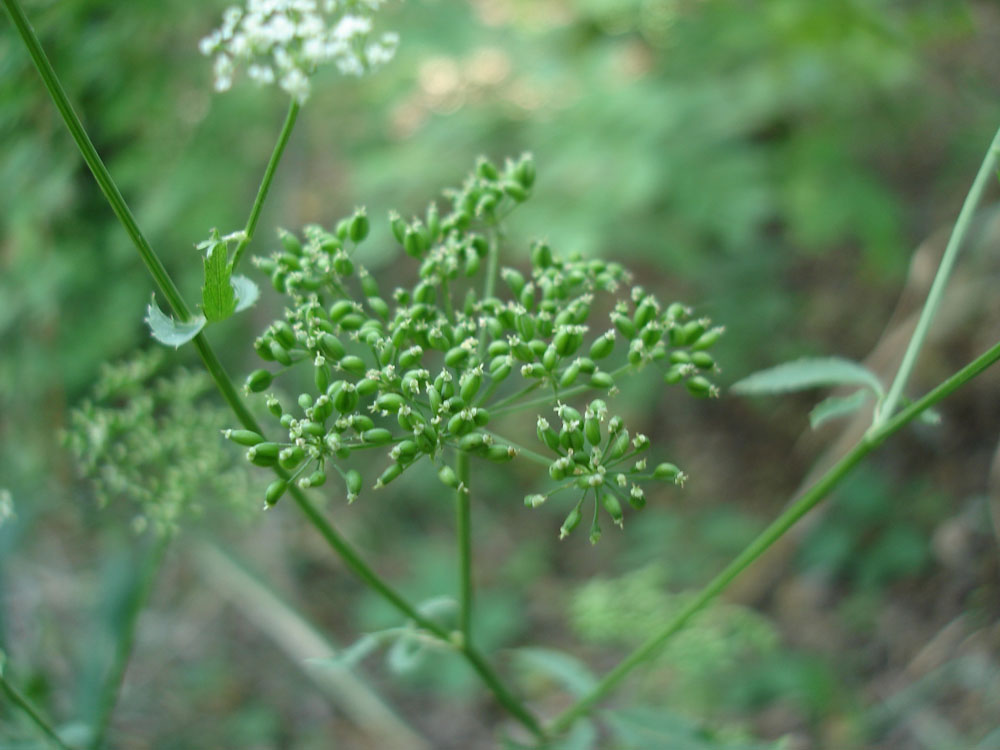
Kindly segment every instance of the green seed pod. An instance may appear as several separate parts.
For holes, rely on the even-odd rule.
[[[313,404],[313,400],[311,395],[307,393],[303,393],[298,396],[297,402],[299,406],[303,411],[310,408]]]
[[[590,348],[589,353],[590,358],[594,360],[600,360],[610,355],[613,350],[616,337],[613,331],[608,331],[594,341]]]
[[[700,369],[705,370],[712,370],[715,366],[715,360],[710,354],[704,351],[694,351],[691,356],[691,363]]]
[[[295,417],[289,413],[284,413],[280,415],[280,419],[279,421],[282,427],[286,429],[290,429],[291,425],[295,421]]]
[[[549,268],[553,263],[553,257],[552,252],[548,244],[543,241],[538,241],[533,244],[531,255],[532,263],[535,268],[544,269]]]
[[[529,340],[533,339],[535,332],[535,319],[530,313],[524,312],[516,315],[516,327],[518,331],[524,339]]]
[[[489,422],[490,414],[487,409],[481,407],[473,409],[473,420],[476,425],[480,427],[484,426]]]
[[[669,305],[664,315],[665,322],[679,321],[680,320],[687,316],[687,308],[681,303],[675,302]]]
[[[333,403],[338,412],[342,414],[346,414],[352,412],[357,406],[359,398],[355,386],[344,381],[340,381],[332,386],[334,390],[332,397]]]
[[[431,202],[428,207],[426,215],[426,224],[429,236],[432,241],[438,238],[441,228],[440,218],[436,203]]]
[[[265,502],[268,507],[275,505],[285,492],[287,488],[287,481],[281,479],[277,479],[268,486],[265,493]]]
[[[629,447],[629,434],[627,430],[623,429],[618,433],[609,449],[607,456],[609,460],[614,461],[625,455]]]
[[[382,472],[376,483],[376,488],[384,486],[388,484],[400,476],[404,468],[400,463],[394,463]]]
[[[520,294],[518,295],[520,303],[529,311],[533,310],[536,304],[534,284],[529,282],[525,284]]]
[[[684,377],[684,364],[678,364],[669,368],[664,375],[664,381],[668,384],[676,384],[682,381]]]
[[[476,451],[481,451],[488,447],[489,443],[487,436],[482,433],[474,432],[465,435],[460,438],[458,445],[460,449],[467,452]]]
[[[519,183],[514,181],[505,181],[501,187],[504,193],[512,198],[516,203],[521,203],[527,200],[529,196],[529,191]]]
[[[255,446],[263,442],[264,438],[256,432],[243,429],[237,430],[224,430],[223,433],[225,437],[236,444],[250,447]]]
[[[616,329],[624,336],[628,339],[632,339],[636,333],[635,327],[631,319],[620,313],[615,312],[611,314],[611,320]]]
[[[321,470],[316,470],[310,474],[306,481],[308,487],[319,487],[325,484],[327,478],[325,472]]]
[[[606,492],[600,493],[600,501],[605,510],[611,517],[614,523],[620,527],[623,527],[623,511],[620,502],[614,494]]]
[[[519,361],[526,362],[531,362],[535,359],[535,355],[531,348],[522,339],[517,339],[512,346],[512,353]]]
[[[564,539],[579,525],[582,519],[582,513],[579,503],[565,519],[559,531],[559,539]]]
[[[522,367],[522,376],[528,378],[544,378],[547,373],[543,365],[537,362],[535,363],[529,364]]]
[[[270,350],[270,339],[262,337],[255,339],[254,346],[255,351],[260,358],[266,361],[274,361],[274,357]]]
[[[559,440],[559,436],[551,427],[546,420],[539,418],[537,423],[536,432],[539,440],[547,446],[552,451],[560,452]]]
[[[330,367],[325,363],[323,363],[314,368],[314,383],[318,391],[322,393],[326,391],[331,381],[331,374]]]
[[[628,496],[628,502],[634,509],[639,510],[645,507],[647,501],[643,493],[630,493]]]
[[[551,372],[556,366],[558,362],[559,356],[555,345],[549,345],[545,351],[542,358],[542,364],[546,371]]]
[[[277,231],[279,238],[285,250],[293,255],[298,256],[302,256],[302,246],[300,241],[294,234],[283,229],[279,228]]]
[[[669,333],[670,341],[673,346],[686,346],[692,343],[700,337],[705,329],[704,325],[699,321],[691,321],[685,324],[671,328]]]
[[[378,316],[384,320],[388,320],[390,312],[390,309],[385,300],[380,297],[374,296],[372,297],[368,297],[366,301],[370,309]]]
[[[560,459],[550,464],[548,471],[551,478],[556,481],[560,481],[566,477],[566,468]]]
[[[282,294],[286,293],[287,289],[287,276],[281,269],[277,269],[272,273],[270,277],[273,288],[279,293]]]
[[[485,455],[487,459],[495,463],[504,463],[510,461],[516,456],[516,452],[508,445],[495,444],[488,447]]]
[[[362,434],[366,431],[374,428],[374,421],[366,415],[360,414],[356,414],[351,417],[351,424],[353,428],[358,434]]]
[[[261,442],[251,448],[248,454],[252,452],[258,457],[277,458],[281,448],[280,444],[273,442]]]
[[[656,303],[651,299],[647,297],[637,308],[633,320],[633,324],[637,330],[641,330],[656,317]]]
[[[721,326],[710,329],[697,338],[691,346],[692,350],[706,350],[712,347],[719,339],[725,330]]]
[[[294,348],[297,342],[294,332],[289,324],[284,321],[277,321],[272,326],[272,333],[275,339],[283,346],[288,349]]]
[[[508,354],[510,351],[510,347],[509,343],[503,340],[494,340],[488,345],[487,352],[490,357],[497,357]]]
[[[341,360],[344,356],[346,351],[343,345],[337,337],[331,333],[325,333],[320,337],[319,344],[320,349],[325,357],[336,362]]]
[[[357,394],[362,397],[367,397],[377,392],[378,388],[378,383],[374,380],[368,378],[360,379],[356,385]]]
[[[474,422],[461,412],[454,415],[450,418],[447,426],[448,432],[453,435],[460,436],[470,432],[475,426]]]
[[[602,439],[600,424],[600,420],[595,416],[587,416],[584,421],[584,434],[588,442],[593,446],[597,446],[601,443]]]
[[[516,299],[519,297],[526,283],[523,275],[515,269],[511,268],[504,268],[501,272],[501,277],[507,285]]]
[[[329,309],[329,317],[332,323],[336,323],[354,310],[354,306],[352,302],[348,300],[339,300],[331,305]]]
[[[427,248],[426,241],[420,231],[412,227],[408,227],[405,231],[404,239],[402,244],[405,252],[412,257],[419,259],[423,254]]]
[[[309,435],[316,437],[321,437],[325,435],[326,431],[322,424],[314,421],[308,421],[301,424],[300,428],[303,433]]]
[[[401,395],[394,393],[386,393],[378,397],[375,404],[378,409],[389,412],[398,412],[405,402]]]
[[[685,386],[692,395],[698,397],[708,397],[714,395],[717,391],[714,385],[704,377],[700,376],[694,376],[686,381]]]
[[[584,446],[584,436],[581,428],[571,430],[565,429],[561,431],[559,435],[561,445],[566,448],[576,451],[581,451]]]
[[[471,371],[465,373],[460,379],[460,396],[466,402],[471,402],[478,392],[482,382],[482,376],[477,372]]]
[[[447,486],[453,488],[458,488],[459,484],[458,476],[452,467],[445,465],[438,472],[438,477],[441,482]]]
[[[287,448],[282,449],[278,456],[278,462],[281,467],[289,471],[291,471],[298,467],[300,463],[304,460],[304,453],[303,449],[297,446],[292,446]]]
[[[370,224],[364,208],[358,208],[349,222],[348,235],[353,243],[360,243],[367,237],[370,228]]]
[[[277,399],[272,396],[267,397],[266,405],[269,412],[276,417],[281,417],[283,413],[283,409]]]
[[[478,156],[476,163],[476,174],[483,179],[491,181],[495,181],[499,178],[499,173],[496,166],[490,160],[484,156]]]
[[[323,422],[331,416],[334,408],[331,400],[324,395],[317,402],[313,409],[313,415],[314,419],[320,422]]]
[[[437,413],[441,408],[444,400],[438,388],[431,384],[426,389],[426,391],[432,412]]]
[[[272,340],[270,344],[270,351],[274,360],[287,367],[292,365],[293,361],[288,351],[276,340]]]
[[[681,473],[680,469],[675,464],[665,462],[659,464],[655,469],[652,476],[656,479],[666,481],[675,481]]]
[[[673,364],[686,364],[691,362],[691,354],[684,350],[675,350],[670,353],[669,360]]]
[[[467,359],[469,354],[468,350],[461,346],[454,346],[445,355],[445,364],[453,368],[457,368]]]
[[[575,422],[581,424],[583,420],[579,411],[573,407],[564,404],[560,411],[560,416],[564,422],[569,423]]]
[[[606,390],[612,388],[614,385],[614,379],[611,374],[601,371],[597,371],[591,377],[589,383],[592,387]]]
[[[345,482],[348,493],[348,499],[353,500],[361,490],[363,481],[359,472],[352,469],[345,473]]]
[[[366,372],[366,367],[364,362],[360,357],[353,355],[347,355],[341,359],[340,366],[346,371],[354,375],[360,375]]]
[[[580,367],[580,371],[586,374],[593,374],[596,370],[596,364],[590,357],[581,357],[576,360]]]
[[[247,377],[246,384],[247,389],[252,392],[260,392],[266,389],[271,385],[273,378],[272,374],[267,369],[259,369],[254,371]]]
[[[344,277],[350,276],[355,272],[354,264],[346,252],[340,251],[334,255],[332,264],[334,272],[338,275]]]
[[[395,238],[400,245],[404,245],[404,240],[406,229],[406,223],[398,213],[390,210],[389,215],[390,227]]]
[[[535,167],[532,155],[529,153],[525,153],[520,158],[516,164],[513,173],[514,177],[524,188],[529,189],[533,186],[535,179]]]
[[[360,277],[360,283],[363,295],[366,297],[376,297],[380,296],[380,291],[377,283],[369,273],[363,271]]]
[[[423,353],[423,349],[419,346],[413,346],[400,354],[399,361],[400,366],[405,369],[409,369],[420,363]]]
[[[503,357],[497,357],[491,364],[490,371],[490,375],[493,380],[498,382],[502,381],[508,377],[512,369],[511,359],[508,355]]]
[[[363,441],[370,444],[379,445],[386,444],[392,440],[392,434],[388,429],[382,428],[373,428],[364,431],[361,436]]]
[[[366,319],[361,313],[350,313],[340,319],[338,323],[341,329],[348,331],[355,331],[361,328],[366,323]]]
[[[654,324],[648,325],[639,332],[639,337],[640,339],[646,347],[651,347],[661,340],[662,336],[662,331],[658,325]]]
[[[573,385],[576,381],[580,372],[580,366],[578,362],[573,362],[564,370],[559,382],[560,387],[567,388]]]

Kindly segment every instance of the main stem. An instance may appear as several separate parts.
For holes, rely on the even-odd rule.
[[[456,459],[456,472],[459,484],[456,493],[456,533],[458,546],[460,583],[459,588],[459,627],[465,644],[472,644],[471,622],[473,601],[471,539],[470,513],[471,515],[469,455],[464,451],[458,449]]]
[[[1000,156],[1000,130],[998,130],[985,156],[975,179],[966,197],[950,237],[915,330],[909,342],[901,364],[884,402],[879,409],[875,419],[875,426],[885,423],[891,417],[902,395],[939,306],[949,277],[963,242],[971,225],[975,211],[987,184],[993,176]]]
[[[11,17],[47,89],[100,188],[139,252],[152,277],[175,313],[182,319],[190,318],[190,312],[179,291],[160,260],[140,230],[134,217],[74,110],[18,0],[0,0]],[[448,633],[432,621],[423,616],[374,571],[336,530],[301,490],[293,484],[290,493],[297,506],[354,574],[417,625],[445,641],[449,640]],[[263,430],[240,398],[231,380],[203,334],[199,334],[193,341],[201,359],[224,399],[244,427],[263,435]],[[498,677],[480,654],[466,643],[461,651],[500,703],[538,738],[545,737],[540,725],[517,698],[504,688]],[[276,467],[276,474],[287,479],[287,473]],[[12,690],[7,684],[2,683],[5,690]]]
[[[637,648],[605,676],[590,692],[553,721],[547,729],[554,734],[563,732],[620,683],[632,670],[655,654],[667,640],[679,631],[701,610],[799,520],[824,499],[828,494],[854,467],[888,438],[923,412],[946,397],[1000,359],[1000,344],[997,344],[923,397],[871,431],[802,495],[799,499],[764,530],[720,573],[658,632]]]
[[[93,750],[97,750],[103,746],[108,727],[120,694],[128,664],[133,650],[138,627],[139,618],[149,599],[169,543],[169,536],[163,536],[156,539],[143,568],[140,578],[130,596],[123,631],[117,642],[114,660],[103,688],[93,735],[90,746]]]
[[[260,215],[276,170],[292,132],[301,106],[296,99],[292,98],[288,111],[277,141],[273,150],[257,193],[242,237],[235,251],[231,264],[232,271],[235,271],[244,252],[252,240]]]

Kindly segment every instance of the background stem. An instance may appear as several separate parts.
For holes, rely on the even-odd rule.
[[[465,644],[472,644],[471,621],[473,592],[471,570],[471,533],[470,522],[471,506],[469,484],[469,455],[464,451],[458,449],[456,459],[456,472],[459,483],[456,493],[456,530],[459,560],[460,593],[459,627]]]
[[[0,688],[9,701],[24,712],[40,732],[56,746],[62,750],[72,750],[61,739],[50,724],[23,694],[19,692],[13,685],[8,682],[0,669]]]

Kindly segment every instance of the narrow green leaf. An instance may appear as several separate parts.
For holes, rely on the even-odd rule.
[[[205,280],[203,288],[203,312],[208,322],[220,321],[232,316],[237,304],[234,288],[230,281],[231,270],[228,261],[227,247],[214,232],[212,240],[208,242],[204,262]]]
[[[822,387],[846,385],[859,385],[869,387],[881,399],[884,394],[883,386],[876,375],[858,363],[838,357],[828,358],[806,358],[786,363],[752,374],[733,385],[731,389],[735,394],[748,395],[787,392]]]
[[[258,299],[260,295],[259,286],[247,277],[242,275],[233,275],[230,280],[236,300],[236,304],[234,312],[238,313],[252,306]]]
[[[858,410],[870,398],[867,390],[859,390],[848,396],[840,397],[830,397],[821,402],[811,411],[809,416],[812,429],[817,429],[827,421],[848,415]]]
[[[191,340],[203,329],[207,322],[205,317],[200,315],[187,322],[177,322],[162,312],[158,306],[154,297],[147,309],[147,316],[145,320],[150,327],[152,336],[160,343],[177,348],[181,345]]]

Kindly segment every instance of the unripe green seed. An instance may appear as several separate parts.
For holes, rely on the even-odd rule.
[[[528,340],[533,339],[535,332],[535,318],[529,313],[525,312],[517,315],[516,320],[516,326],[518,331],[524,339]]]
[[[341,251],[334,256],[332,264],[335,273],[343,277],[351,276],[354,272],[354,263],[346,253]]]
[[[349,313],[341,318],[338,323],[341,329],[348,331],[355,331],[361,328],[366,323],[366,319],[361,313]]]
[[[427,248],[426,241],[418,230],[411,227],[405,230],[403,242],[404,251],[413,258],[420,258]]]
[[[330,333],[325,333],[319,340],[320,349],[326,357],[334,361],[338,361],[342,359],[346,352],[344,346],[337,337]]]
[[[678,384],[684,377],[684,364],[676,364],[667,370],[664,375],[664,381],[669,384]]]
[[[560,379],[559,383],[562,388],[567,388],[573,385],[576,381],[580,373],[580,366],[578,362],[573,362],[565,369]]]
[[[310,474],[306,480],[308,487],[319,487],[326,483],[326,474],[321,470],[316,470]]]
[[[476,371],[464,374],[460,380],[460,396],[466,402],[471,402],[478,392],[482,382],[482,377]]]
[[[465,435],[460,438],[458,445],[460,450],[467,451],[481,451],[487,447],[489,443],[487,436],[482,433],[474,432]]]
[[[504,268],[501,272],[501,277],[507,285],[515,298],[519,297],[526,283],[523,275],[515,269],[511,268]]]
[[[356,209],[354,216],[350,219],[348,234],[353,243],[361,243],[368,235],[370,227],[370,223],[364,208]]]
[[[368,430],[374,428],[374,421],[366,415],[360,414],[356,414],[351,417],[352,428],[359,434],[361,434]]]
[[[251,448],[248,454],[252,452],[258,457],[277,458],[281,448],[280,444],[273,442],[261,442]]]
[[[529,196],[529,191],[523,186],[520,183],[512,181],[507,181],[502,184],[502,190],[516,202],[521,203],[527,200]]]
[[[582,514],[579,504],[570,513],[563,522],[559,532],[559,538],[562,539],[566,538],[580,523],[582,519]]]
[[[321,393],[326,391],[331,381],[331,374],[330,367],[325,363],[324,363],[314,368],[314,382],[317,389]]]
[[[608,372],[598,371],[593,374],[590,379],[590,385],[593,387],[603,389],[611,389],[614,385],[614,379]]]
[[[313,403],[313,400],[311,395],[307,393],[303,393],[298,396],[297,403],[301,409],[305,410],[311,407]]]
[[[510,347],[509,343],[503,340],[494,340],[488,345],[487,352],[490,357],[496,357],[510,353]]]
[[[711,355],[704,351],[694,351],[691,356],[691,363],[700,369],[705,370],[710,370],[714,368],[715,364],[715,360]]]
[[[347,355],[341,359],[340,366],[346,371],[357,376],[363,374],[366,370],[364,362],[360,357],[353,355]]]
[[[296,256],[302,256],[302,246],[300,241],[294,234],[283,229],[279,228],[278,233],[279,238],[285,250],[290,253]]]
[[[463,413],[459,413],[450,418],[447,426],[448,432],[454,435],[459,436],[463,435],[471,431],[475,426],[474,422],[467,417]]]
[[[516,453],[510,446],[506,445],[495,444],[488,447],[486,451],[486,458],[491,461],[497,463],[504,463],[511,460],[515,457]]]
[[[706,350],[713,346],[720,338],[724,331],[724,327],[717,327],[707,331],[697,338],[690,347],[695,350]]]
[[[600,494],[600,501],[602,505],[611,517],[614,523],[620,527],[623,525],[623,511],[620,502],[614,494],[608,492],[604,492]]]
[[[716,390],[712,383],[702,376],[694,376],[686,381],[685,386],[691,394],[697,397],[708,397],[714,394]]]
[[[321,437],[325,435],[326,431],[322,424],[314,421],[309,421],[301,424],[301,429],[304,434],[310,435],[316,437]]]
[[[388,429],[382,428],[373,428],[364,431],[361,437],[365,443],[377,445],[386,444],[392,440],[392,434]]]
[[[331,305],[329,309],[329,317],[332,323],[336,323],[354,310],[354,304],[348,300],[339,300]]]
[[[459,485],[459,480],[457,474],[452,467],[445,465],[438,472],[438,477],[441,482],[447,486],[453,488],[457,488]]]
[[[636,333],[635,327],[631,319],[624,315],[616,312],[611,315],[612,322],[617,330],[624,336],[629,339],[632,339]]]
[[[465,249],[463,256],[464,258],[464,265],[463,263],[464,272],[467,277],[472,277],[479,271],[481,264],[481,259],[480,257],[473,248],[470,247]]]
[[[375,393],[378,389],[378,383],[374,380],[367,378],[362,378],[356,385],[356,389],[359,396],[366,397]]]
[[[557,365],[559,357],[556,347],[554,345],[550,345],[545,351],[542,358],[542,364],[546,371],[551,372]]]
[[[607,456],[609,460],[613,461],[618,459],[625,455],[629,447],[629,435],[628,431],[623,429],[615,438],[608,452]]]
[[[394,211],[390,211],[389,216],[391,230],[395,238],[400,245],[404,245],[404,240],[406,229],[406,223],[398,213]]]
[[[265,501],[267,506],[272,506],[277,503],[287,489],[287,481],[281,479],[277,479],[268,486],[265,493]]]
[[[370,309],[377,315],[384,320],[388,320],[389,317],[390,309],[386,301],[380,297],[376,296],[369,296],[366,301]]]
[[[293,446],[285,448],[279,453],[278,460],[279,465],[283,468],[290,471],[298,467],[304,458],[304,453],[303,449],[297,446]]]
[[[519,295],[519,301],[528,311],[532,311],[534,309],[536,301],[535,296],[535,288],[533,283],[526,283]]]
[[[284,347],[290,349],[296,346],[296,339],[295,334],[290,325],[284,321],[278,321],[272,325],[272,332],[276,340]]]
[[[287,367],[292,365],[293,361],[287,350],[276,340],[272,340],[270,344],[270,351],[274,360]]]
[[[669,305],[664,315],[664,319],[666,322],[677,321],[688,315],[685,306],[681,303],[675,302]]]
[[[539,420],[536,431],[539,439],[542,442],[552,451],[560,452],[559,437],[557,433],[544,420]]]
[[[261,337],[255,340],[254,345],[255,351],[260,358],[266,361],[274,361],[274,357],[270,350],[270,339]]]
[[[468,350],[460,346],[455,346],[448,351],[445,356],[445,364],[451,367],[456,368],[462,364],[467,359],[469,354]]]
[[[684,350],[675,350],[670,353],[669,359],[672,364],[685,364],[691,362],[691,354]]]
[[[400,476],[404,468],[400,463],[394,463],[382,472],[376,483],[376,487],[385,486]]]
[[[411,368],[420,363],[423,352],[423,349],[419,346],[413,346],[401,353],[399,360],[400,366],[407,369]]]
[[[383,411],[394,412],[398,412],[405,402],[401,395],[394,393],[387,393],[378,397],[375,403],[376,407]]]
[[[588,416],[584,422],[584,433],[587,440],[592,446],[598,446],[601,442],[602,438],[599,419],[594,416]]]
[[[659,464],[654,470],[653,475],[655,479],[667,481],[675,481],[681,473],[680,469],[675,464],[665,462]]]
[[[600,360],[610,355],[613,352],[616,336],[611,330],[596,339],[591,346],[589,352],[590,358],[594,360]]]
[[[553,258],[551,250],[548,244],[543,241],[539,241],[534,244],[531,254],[533,267],[544,269],[550,267],[553,262]]]
[[[247,377],[246,384],[249,391],[256,392],[260,392],[266,389],[271,385],[273,378],[272,374],[267,369],[259,369],[254,371]]]
[[[361,490],[363,481],[359,472],[353,469],[346,472],[345,477],[345,482],[348,492],[348,496],[353,499]]]
[[[590,357],[581,357],[576,360],[580,367],[580,371],[587,374],[591,374],[595,372],[596,368],[595,362]]]
[[[648,298],[637,307],[633,322],[636,329],[641,330],[656,317],[656,304]]]
[[[256,432],[248,430],[225,430],[224,435],[226,438],[237,444],[245,446],[255,446],[263,442],[264,438]]]

